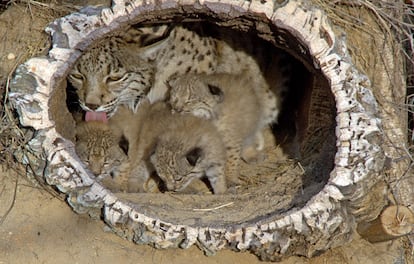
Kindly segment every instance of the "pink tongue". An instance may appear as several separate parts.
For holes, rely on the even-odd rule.
[[[107,123],[108,120],[107,115],[105,112],[101,112],[87,111],[85,115],[85,120],[86,122],[93,121],[100,121],[106,123]]]

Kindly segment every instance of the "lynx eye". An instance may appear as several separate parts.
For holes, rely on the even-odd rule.
[[[175,182],[181,182],[183,179],[183,177],[179,176],[177,176],[174,178]]]
[[[83,80],[84,78],[84,76],[82,74],[78,73],[71,73],[70,76],[71,78],[79,80]]]
[[[106,80],[106,83],[116,82],[121,80],[127,75],[111,75],[113,76],[108,76]]]

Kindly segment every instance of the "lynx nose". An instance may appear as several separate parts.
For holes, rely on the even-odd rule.
[[[178,98],[173,98],[172,101],[172,106],[175,111],[180,112],[184,109],[183,108],[184,104],[179,102]]]
[[[94,104],[89,104],[87,103],[86,105],[89,109],[93,111],[97,109],[99,106],[100,105]]]

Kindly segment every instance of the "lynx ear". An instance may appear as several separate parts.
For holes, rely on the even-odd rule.
[[[152,27],[153,31],[152,33],[145,33],[139,28],[133,28],[128,29],[126,33],[121,33],[121,37],[129,43],[129,50],[133,51],[133,54],[137,55],[142,59],[146,61],[152,61],[156,59],[158,53],[168,45],[168,41],[170,37],[171,32],[174,28],[173,26],[169,26],[165,28],[161,26],[158,31],[156,27]],[[162,30],[164,32],[157,32]]]
[[[186,159],[190,165],[194,167],[202,156],[203,154],[202,148],[196,147],[192,149],[185,155]]]
[[[153,26],[151,27],[153,31],[152,33],[148,34],[141,34],[140,38],[141,42],[141,46],[150,46],[154,44],[158,43],[168,38],[175,27],[175,26],[176,25],[172,24],[166,27],[164,26]],[[162,31],[162,34],[159,33],[159,31]]]
[[[223,102],[224,98],[224,96],[223,92],[220,87],[214,85],[208,84],[207,84],[209,91],[216,99],[219,103]]]
[[[170,89],[176,86],[178,76],[173,74],[166,82],[167,85],[169,89]]]
[[[126,137],[124,136],[126,135],[122,135],[120,139],[119,140],[118,145],[124,153],[124,154],[128,155],[129,145],[129,143]]]
[[[168,38],[161,40],[151,45],[141,48],[139,52],[139,57],[140,57],[146,61],[152,61],[156,59],[158,53],[168,45]]]

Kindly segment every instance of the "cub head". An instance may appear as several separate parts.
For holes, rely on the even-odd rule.
[[[112,148],[117,147],[116,141],[108,127],[106,127],[103,123],[99,122],[82,122],[77,126],[76,131],[76,151],[81,159],[96,176],[102,173],[108,162],[110,162],[109,157],[109,153],[113,153]]]
[[[170,91],[169,101],[173,110],[174,111],[180,113],[189,113],[195,116],[206,119],[212,119],[216,117],[215,114],[216,107],[224,101],[224,95],[222,89],[218,86],[208,81],[205,75],[182,75],[171,79],[168,83]]]
[[[205,173],[205,169],[201,167],[204,154],[202,149],[196,146],[190,147],[185,147],[184,144],[180,144],[176,142],[159,141],[152,156],[151,154],[150,160],[156,171],[159,177],[164,183],[167,189],[171,191],[180,191],[186,188],[192,180],[203,177]]]

